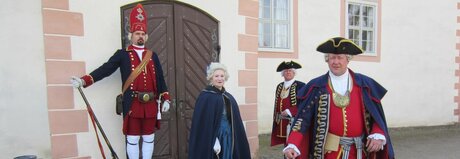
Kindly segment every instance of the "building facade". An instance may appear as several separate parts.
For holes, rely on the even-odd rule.
[[[389,127],[430,126],[458,123],[460,119],[459,25],[460,1],[448,0],[407,1],[389,0],[326,0],[322,1],[302,0],[225,0],[140,1],[118,0],[83,1],[69,0],[45,0],[39,1],[5,0],[0,7],[0,20],[3,24],[0,30],[0,39],[3,58],[0,69],[0,143],[0,152],[7,158],[29,154],[36,155],[40,158],[101,158],[93,128],[85,104],[77,90],[73,89],[69,81],[71,76],[78,76],[88,73],[106,61],[116,50],[123,47],[123,12],[136,2],[161,8],[171,7],[174,12],[165,16],[174,20],[180,17],[191,17],[190,23],[173,23],[164,27],[174,30],[172,37],[163,40],[172,42],[173,51],[165,51],[163,56],[170,81],[170,87],[177,98],[165,123],[167,132],[160,133],[156,147],[157,158],[185,158],[187,147],[178,143],[187,139],[181,130],[190,126],[186,119],[191,115],[194,97],[180,94],[193,83],[183,82],[176,86],[183,78],[179,73],[197,72],[197,77],[204,76],[204,62],[197,61],[201,67],[188,67],[184,64],[194,60],[193,56],[183,56],[182,60],[168,57],[169,53],[177,55],[178,49],[186,52],[195,48],[196,40],[191,39],[199,32],[209,36],[207,43],[202,43],[203,49],[212,52],[213,44],[219,44],[222,48],[217,60],[228,66],[230,78],[226,85],[227,90],[234,95],[239,105],[253,157],[257,155],[259,134],[269,133],[271,129],[275,86],[284,79],[274,70],[281,61],[294,60],[302,64],[303,68],[297,71],[296,79],[305,82],[327,72],[327,66],[322,55],[315,50],[317,45],[332,37],[341,36],[352,39],[366,50],[365,54],[355,57],[349,66],[355,71],[371,76],[389,90],[383,101]],[[111,76],[84,90],[89,101],[112,145],[120,158],[125,158],[124,139],[121,130],[121,116],[114,115],[115,96],[121,91],[120,75],[117,71]],[[191,24],[203,24],[199,16],[214,20],[217,24],[216,31],[204,32],[208,27],[195,27]],[[177,14],[182,10],[190,10],[192,14]],[[103,143],[107,157],[111,153]],[[181,35],[184,42],[177,36],[179,31],[183,31]],[[181,26],[186,29],[178,30],[173,29]],[[151,39],[163,39],[154,35]],[[195,93],[202,88],[195,88]],[[167,12],[160,10],[158,14]]]

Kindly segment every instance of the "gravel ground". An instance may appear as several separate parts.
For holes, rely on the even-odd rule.
[[[420,127],[398,128],[390,128],[390,132],[395,152],[395,158],[402,159],[460,159],[460,124],[455,125]],[[256,158],[261,159],[282,159],[283,157],[282,151],[283,147],[282,145],[271,147],[269,146],[270,142],[270,134],[263,134],[259,136],[259,151]]]

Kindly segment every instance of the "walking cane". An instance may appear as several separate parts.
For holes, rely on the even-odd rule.
[[[85,102],[87,107],[88,113],[92,121],[94,129],[95,129],[96,135],[98,142],[99,147],[101,151],[101,153],[104,159],[106,158],[101,145],[97,131],[97,130],[94,124],[96,123],[96,124],[104,139],[111,152],[112,158],[113,159],[119,159],[116,153],[113,149],[102,127],[96,117],[86,97],[81,88],[82,87],[78,87],[78,89],[81,95]]]

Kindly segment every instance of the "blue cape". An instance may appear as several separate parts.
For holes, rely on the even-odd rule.
[[[237,102],[232,95],[224,91],[222,92],[214,87],[209,86],[201,92],[196,102],[192,119],[192,124],[189,139],[189,150],[188,159],[210,159],[217,158],[214,152],[213,148],[217,135],[224,107],[224,98],[228,98],[230,102],[231,110],[226,112],[231,114],[232,120],[230,120],[233,127],[232,131],[234,135],[232,139],[234,144],[233,149],[233,159],[250,159],[250,151],[248,142],[242,120],[240,114]]]

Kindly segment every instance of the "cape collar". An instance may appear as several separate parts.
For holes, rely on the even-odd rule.
[[[225,93],[225,89],[223,86],[222,90],[220,90],[217,88],[211,85],[209,85],[204,89],[209,92],[221,94]]]
[[[370,94],[370,96],[378,100],[381,100],[386,93],[387,91],[386,89],[372,79],[364,75],[358,73],[354,73],[350,68],[349,71],[354,83],[353,84],[368,91]],[[327,71],[326,74],[323,75],[317,78],[312,81],[316,84],[311,87],[315,87],[326,88],[328,83],[328,80],[329,76]]]

